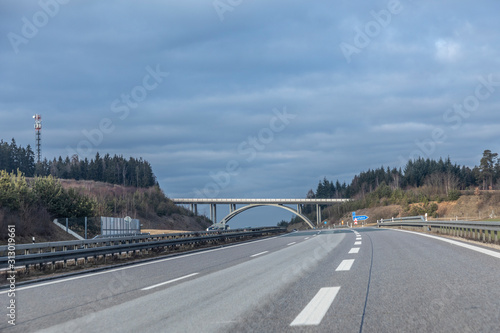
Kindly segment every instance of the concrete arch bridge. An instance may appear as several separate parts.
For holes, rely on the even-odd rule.
[[[210,205],[210,218],[215,225],[217,222],[217,216],[216,204],[229,204],[229,214],[222,219],[219,224],[224,225],[237,215],[252,208],[264,206],[272,206],[287,210],[299,217],[312,228],[316,227],[302,212],[302,205],[316,205],[316,226],[319,226],[322,220],[320,205],[330,205],[347,201],[350,199],[217,199],[212,199],[204,198],[200,199],[194,198],[173,198],[172,201],[177,204],[183,204],[190,205],[190,208],[193,213],[197,214],[197,205],[199,204]],[[296,206],[296,210],[292,208],[288,206]],[[242,205],[242,207],[237,208],[237,205]]]

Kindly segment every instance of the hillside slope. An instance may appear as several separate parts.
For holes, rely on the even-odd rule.
[[[408,208],[400,205],[392,205],[366,208],[355,211],[359,215],[366,215],[370,217],[368,223],[376,223],[377,220],[404,216],[423,215],[426,207],[435,206],[429,210],[428,219],[447,220],[454,219],[463,220],[477,220],[494,219],[500,216],[500,191],[481,191],[481,195],[462,195],[458,200],[454,201],[430,202],[426,204],[420,203],[411,204]],[[350,214],[345,214],[342,218],[350,221],[352,219]],[[330,221],[334,223],[338,223],[338,221]]]
[[[435,220],[483,220],[494,219],[498,220],[500,217],[500,191],[481,191],[480,195],[468,194],[461,195],[458,200],[452,201],[441,201],[443,202],[432,201],[425,203],[416,203],[404,206],[395,204],[391,205],[383,205],[355,210],[357,215],[367,215],[369,218],[366,223],[375,223],[381,219],[388,219],[395,217],[423,215],[428,211],[428,218]],[[322,211],[322,215],[323,221],[327,221],[327,226],[338,225],[343,221],[346,223],[352,223],[352,216],[350,211],[339,216],[337,206],[330,206]],[[291,222],[287,229],[306,229],[309,227],[295,218],[292,223]],[[315,215],[310,217],[311,221],[316,221]]]
[[[205,216],[195,216],[188,210],[182,207],[176,206],[173,202],[168,199],[158,187],[142,188],[130,187],[100,182],[93,181],[59,180],[65,189],[73,188],[83,194],[95,198],[99,203],[99,215],[114,217],[122,217],[129,216],[135,219],[139,219],[144,229],[167,229],[191,231],[203,230],[212,224]]]
[[[85,216],[89,217],[88,221],[89,227],[88,237],[91,238],[100,233],[100,219],[95,217],[103,216],[110,217],[124,217],[129,216],[135,219],[139,219],[143,229],[152,229],[190,231],[204,230],[212,223],[204,216],[195,216],[187,209],[177,206],[167,198],[158,186],[146,188],[128,187],[124,186],[92,181],[60,180],[25,178],[19,176],[9,175],[4,172],[0,178],[0,228],[7,230],[7,225],[14,225],[16,229],[16,243],[32,243],[32,236],[38,242],[70,240],[74,238],[53,225],[52,220],[57,218],[64,224],[65,217],[69,217],[69,225],[72,230],[84,235]],[[88,206],[86,210],[54,210],[54,206],[59,207],[63,205],[80,207],[83,203]],[[0,233],[0,244],[7,244],[7,233]],[[72,215],[68,216],[65,214],[82,214],[83,211],[90,215]],[[35,198],[46,198],[41,201]],[[51,206],[47,206],[47,202],[51,202]]]

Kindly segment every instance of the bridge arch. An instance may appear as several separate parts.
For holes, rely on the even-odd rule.
[[[220,223],[225,224],[230,220],[241,213],[249,209],[262,206],[269,206],[281,208],[291,212],[302,219],[305,222],[313,229],[315,228],[312,222],[304,215],[300,213],[292,208],[279,204],[264,204],[260,203],[262,204],[250,204],[237,209],[231,212],[225,217],[222,219]]]

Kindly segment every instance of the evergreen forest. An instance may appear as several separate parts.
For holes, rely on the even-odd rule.
[[[51,176],[62,179],[89,180],[97,181],[126,186],[141,187],[149,187],[157,185],[156,177],[153,173],[150,163],[141,158],[137,159],[131,157],[127,160],[122,156],[115,155],[112,157],[108,154],[101,157],[98,151],[94,158],[89,160],[86,158],[82,160],[76,155],[69,157],[59,157],[49,161],[45,159],[39,163],[35,163],[35,154],[30,146],[24,147],[18,146],[13,138],[9,144],[0,139],[0,170],[4,170],[10,173],[16,173],[18,170],[27,177],[42,176]]]

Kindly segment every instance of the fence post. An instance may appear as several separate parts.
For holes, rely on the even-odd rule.
[[[68,223],[68,218],[66,218],[66,233],[68,233],[69,226]]]
[[[87,217],[85,217],[85,239],[87,239]]]

